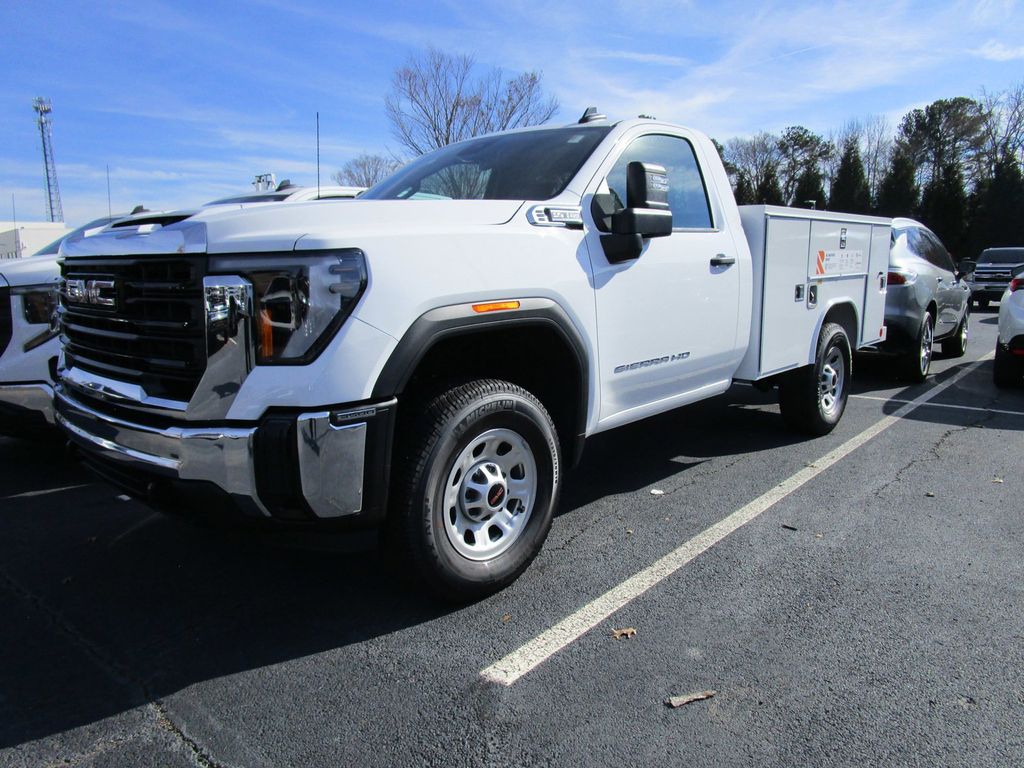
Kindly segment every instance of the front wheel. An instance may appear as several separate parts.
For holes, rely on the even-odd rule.
[[[548,533],[560,487],[560,454],[556,430],[544,406],[532,394],[513,384],[498,380],[478,380],[451,389],[433,400],[419,416],[399,460],[406,463],[392,516],[393,539],[421,580],[443,598],[460,601],[478,598],[505,588],[523,572],[539,552]]]
[[[780,407],[783,418],[790,427],[803,433],[818,436],[829,433],[839,421],[847,404],[849,383],[852,372],[851,342],[842,326],[834,323],[825,323],[820,334],[814,364],[793,371],[780,385]]]

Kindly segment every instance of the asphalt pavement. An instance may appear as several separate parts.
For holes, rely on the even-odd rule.
[[[895,376],[889,359],[858,357],[847,413],[834,433],[811,441],[784,430],[773,395],[738,386],[725,396],[598,436],[589,443],[582,465],[567,477],[560,509],[543,552],[519,582],[498,595],[462,608],[436,602],[405,581],[370,547],[335,534],[255,530],[158,514],[95,479],[54,445],[0,439],[0,766],[531,766],[535,765],[1008,766],[1024,765],[1024,465],[1024,390],[996,390],[990,377],[996,313],[977,311],[966,357],[935,360],[928,382],[912,387]],[[584,631],[569,632],[506,685],[480,673],[562,628],[568,618],[612,594],[615,609]],[[622,585],[767,494],[775,501],[634,596]],[[665,700],[706,690],[715,695],[674,709]]]

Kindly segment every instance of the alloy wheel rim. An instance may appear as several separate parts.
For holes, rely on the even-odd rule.
[[[922,339],[920,351],[920,370],[922,374],[927,373],[929,367],[932,354],[933,338],[933,332],[929,314],[925,322],[922,332]]]
[[[489,430],[473,438],[454,460],[448,473],[443,498],[443,512],[445,532],[453,548],[465,558],[478,562],[494,559],[509,549],[521,536],[526,528],[536,500],[538,484],[536,460],[527,441],[515,431],[503,428]]]

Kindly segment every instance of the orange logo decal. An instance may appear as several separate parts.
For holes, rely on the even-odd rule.
[[[825,252],[820,250],[817,255],[816,272],[817,275],[825,275]]]

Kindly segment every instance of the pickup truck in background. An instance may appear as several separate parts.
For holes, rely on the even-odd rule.
[[[991,301],[999,301],[1008,287],[1012,279],[1024,269],[1024,247],[1000,247],[984,249],[973,264],[973,271],[969,278],[972,298],[982,309],[987,308]]]
[[[589,110],[578,124],[511,131],[454,144],[418,158],[349,204],[297,203],[205,212],[153,231],[68,240],[63,246],[61,313],[64,345],[55,404],[58,420],[86,463],[151,504],[224,504],[277,520],[379,528],[426,585],[449,598],[464,599],[502,589],[526,569],[547,537],[566,467],[575,464],[591,435],[726,392],[736,380],[778,390],[785,422],[810,435],[827,434],[841,418],[850,386],[852,350],[881,341],[891,225],[888,219],[766,206],[738,207],[712,141],[698,131],[647,118],[611,123]]]

